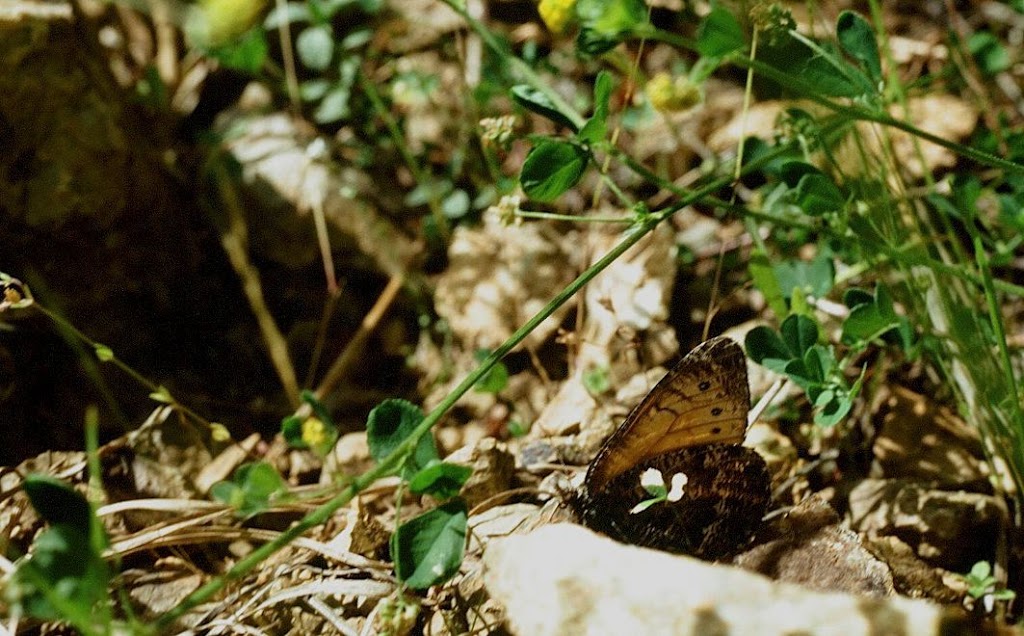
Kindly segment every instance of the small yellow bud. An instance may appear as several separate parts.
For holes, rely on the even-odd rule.
[[[210,425],[211,438],[217,442],[226,442],[232,440],[231,433],[222,423],[212,422]]]

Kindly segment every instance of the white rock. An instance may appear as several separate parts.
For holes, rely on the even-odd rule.
[[[936,605],[899,597],[870,600],[860,597],[812,592],[796,585],[778,583],[744,570],[616,543],[573,524],[552,524],[525,535],[518,535],[492,542],[484,556],[484,582],[493,599],[505,606],[509,628],[516,634],[534,636],[621,634],[629,635],[732,634],[831,636],[856,636],[874,634],[938,634],[941,624],[946,633],[973,633]]]

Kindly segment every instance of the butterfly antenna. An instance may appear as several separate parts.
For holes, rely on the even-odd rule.
[[[709,334],[710,324],[713,317],[717,312],[718,293],[724,261],[725,243],[724,241],[720,243],[719,254],[707,312],[702,335],[702,341],[707,340]]]

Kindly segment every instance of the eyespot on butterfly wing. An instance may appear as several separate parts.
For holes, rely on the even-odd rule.
[[[759,526],[770,501],[770,476],[763,459],[754,451],[740,445],[745,434],[750,401],[745,358],[741,348],[729,338],[719,337],[706,341],[690,352],[649,392],[603,446],[589,468],[582,489],[568,500],[584,524],[622,542],[720,560],[742,549]],[[640,475],[650,467],[659,470],[667,483],[678,472],[687,477],[682,497],[677,501],[663,501],[635,514],[632,507],[652,496],[640,485]]]

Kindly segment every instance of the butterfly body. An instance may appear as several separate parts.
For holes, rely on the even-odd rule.
[[[620,541],[712,559],[724,558],[744,547],[757,528],[770,502],[770,476],[764,461],[757,453],[740,445],[746,429],[749,400],[745,358],[739,346],[727,338],[713,338],[691,351],[652,389],[605,444],[589,468],[582,490],[569,500],[583,523]],[[676,473],[686,476],[681,498],[660,502],[640,512],[633,511],[637,504],[652,497],[641,485],[640,476],[649,469],[658,469],[667,484]]]

